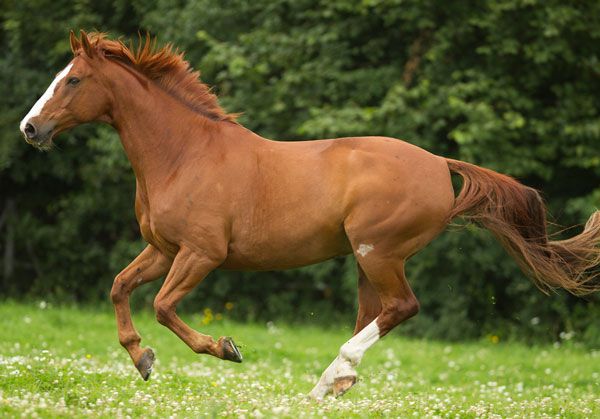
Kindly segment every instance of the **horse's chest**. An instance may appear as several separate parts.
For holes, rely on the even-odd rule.
[[[144,240],[160,250],[166,255],[174,255],[177,253],[178,247],[175,240],[168,234],[169,228],[168,220],[161,219],[160,215],[154,214],[150,210],[149,206],[142,201],[138,200],[136,203],[136,214],[140,228],[141,234]]]
[[[138,222],[140,227],[141,235],[147,242],[152,243],[154,238],[154,232],[148,214],[145,213],[138,217]]]

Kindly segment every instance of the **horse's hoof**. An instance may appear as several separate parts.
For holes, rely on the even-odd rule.
[[[135,365],[142,377],[144,381],[147,381],[152,371],[152,366],[155,359],[154,353],[151,348],[146,348],[141,356],[139,361]]]
[[[238,349],[231,337],[226,337],[222,339],[223,359],[238,363],[241,363],[243,359],[241,354]]]
[[[346,393],[357,381],[357,376],[342,376],[344,377],[339,377],[334,380],[333,389],[333,394],[335,397],[339,397]]]

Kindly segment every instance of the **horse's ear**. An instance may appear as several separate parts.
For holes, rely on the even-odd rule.
[[[70,46],[73,53],[75,54],[77,50],[79,50],[81,47],[81,43],[77,38],[73,30],[70,30],[70,35],[69,33],[70,41]]]
[[[90,42],[85,31],[81,30],[80,31],[80,39],[81,45],[86,55],[87,55],[91,58],[93,58],[95,54],[95,51]]]

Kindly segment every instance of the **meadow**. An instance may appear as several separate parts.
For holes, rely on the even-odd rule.
[[[340,417],[600,417],[600,350],[580,347],[569,341],[547,346],[528,347],[518,343],[503,342],[492,336],[477,342],[459,343],[437,342],[410,339],[394,334],[377,343],[367,354],[358,369],[359,381],[352,390],[341,398],[329,398],[317,404],[305,396],[351,332],[350,327],[327,328],[276,324],[242,324],[229,321],[226,314],[203,311],[196,315],[183,316],[194,327],[214,336],[227,335],[234,337],[245,358],[241,365],[194,354],[168,330],[157,324],[151,312],[134,313],[134,320],[147,345],[155,349],[157,360],[149,382],[142,381],[125,352],[118,344],[113,313],[109,305],[92,308],[56,307],[42,301],[32,304],[0,303],[0,417]]]

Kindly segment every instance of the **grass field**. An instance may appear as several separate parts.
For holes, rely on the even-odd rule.
[[[600,351],[567,346],[527,347],[517,344],[489,341],[459,344],[413,340],[390,335],[369,350],[358,370],[360,382],[340,399],[329,398],[319,404],[304,397],[337,353],[337,349],[349,336],[350,328],[337,330],[257,324],[249,325],[214,319],[206,325],[211,316],[187,316],[186,320],[196,328],[215,336],[229,335],[235,338],[245,358],[241,365],[194,354],[169,331],[156,323],[151,313],[138,313],[134,318],[145,343],[155,349],[158,358],[149,382],[142,381],[125,352],[118,344],[113,314],[108,306],[94,309],[54,308],[44,303],[33,305],[2,303],[0,307],[0,416],[81,417],[171,417],[227,416],[235,417],[528,417],[600,417]]]

